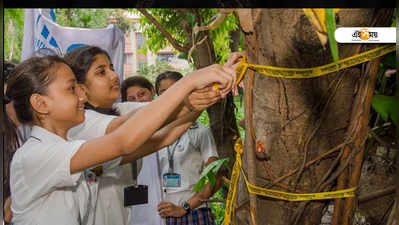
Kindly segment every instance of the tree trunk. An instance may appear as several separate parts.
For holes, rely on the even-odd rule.
[[[239,50],[240,44],[240,40],[242,33],[238,28],[237,30],[233,31],[230,32],[231,37],[232,41],[230,44],[231,53],[232,52],[238,52]]]
[[[245,114],[245,118],[252,117],[256,140],[264,143],[266,154],[271,158],[257,158],[254,163],[255,177],[254,183],[259,186],[265,186],[267,182],[281,176],[294,169],[301,168],[305,163],[345,141],[347,130],[359,80],[362,75],[361,66],[356,66],[351,68],[343,70],[320,77],[308,79],[284,79],[255,74],[253,90],[246,87],[245,92],[253,91],[253,110],[252,115]],[[246,46],[249,63],[290,68],[309,68],[331,63],[332,59],[328,46],[322,46],[313,27],[301,9],[262,9],[258,15],[253,9],[254,27],[253,33],[246,33]],[[255,217],[257,225],[280,225],[293,224],[293,220],[301,203],[295,203],[257,196],[255,205],[256,209]],[[337,154],[335,154],[283,180],[282,185],[271,188],[284,191],[307,193],[314,192],[322,178],[329,170]],[[377,10],[371,9],[342,9],[336,15],[337,27],[357,27],[370,26]],[[329,201],[312,201],[306,208],[298,224],[320,224],[323,209]],[[375,45],[339,44],[339,55],[341,59],[348,57],[375,47]],[[322,191],[331,191],[332,184],[328,184]],[[256,41],[247,41],[253,35]],[[246,131],[250,128],[246,122]],[[252,147],[245,151],[254,151]],[[245,138],[252,138],[249,134]],[[245,169],[250,165],[244,165]]]

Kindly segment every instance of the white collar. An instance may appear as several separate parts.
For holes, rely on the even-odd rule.
[[[32,137],[40,141],[49,142],[66,142],[66,140],[54,133],[53,133],[42,127],[36,125],[32,127],[31,136]]]

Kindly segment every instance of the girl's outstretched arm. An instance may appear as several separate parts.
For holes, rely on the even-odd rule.
[[[80,147],[76,154],[72,157],[70,165],[71,173],[77,172],[93,166],[100,163],[114,159],[122,155],[127,155],[134,152],[152,136],[165,122],[170,115],[179,105],[190,92],[196,89],[200,89],[215,83],[219,84],[219,89],[222,97],[226,96],[231,89],[234,81],[235,71],[231,68],[225,68],[219,65],[212,65],[199,70],[195,71],[184,77],[166,91],[158,98],[141,109],[113,132],[105,136],[87,141]]]

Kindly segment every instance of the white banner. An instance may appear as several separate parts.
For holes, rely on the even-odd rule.
[[[335,38],[338,43],[396,43],[396,27],[341,27],[335,30]]]
[[[86,45],[92,45],[100,47],[108,52],[114,65],[115,71],[119,74],[121,82],[123,78],[124,50],[125,50],[124,35],[122,31],[117,27],[111,23],[107,28],[101,29],[92,29],[65,27],[61,26],[55,22],[56,20],[53,10],[47,9],[26,9],[25,14],[24,33],[21,59],[24,60],[35,55],[36,52],[41,49],[50,49],[57,53],[58,55],[63,56],[74,48]]]

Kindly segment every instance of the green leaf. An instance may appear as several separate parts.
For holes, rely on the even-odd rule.
[[[186,53],[182,53],[178,54],[177,58],[182,59],[186,59],[187,61],[188,54]]]
[[[190,13],[189,12],[186,16],[186,20],[188,20],[191,25],[194,26],[195,21],[195,17],[194,14]]]
[[[399,112],[398,107],[399,97],[398,95],[394,96],[374,95],[372,99],[371,105],[376,112],[379,113],[384,120],[387,121],[391,118],[397,128],[399,124]]]
[[[213,173],[213,170],[212,172],[207,174],[207,180],[211,183],[211,187],[213,187],[215,185],[216,181],[216,173]]]
[[[200,178],[196,184],[193,188],[193,191],[197,192],[202,191],[208,180],[211,183],[211,187],[213,187],[216,181],[216,177],[217,173],[223,164],[227,165],[229,158],[225,158],[213,162],[204,168],[204,169],[201,174]]]
[[[336,62],[337,63],[339,59],[337,42],[336,41],[334,35],[335,29],[336,31],[335,15],[334,10],[331,8],[327,8],[326,11],[326,24],[328,37],[329,43],[330,48],[331,52],[334,62]]]
[[[384,66],[385,67],[396,68],[396,52],[392,52],[388,54],[383,57],[381,62]]]
[[[195,186],[193,187],[193,191],[198,192],[202,191],[202,190],[204,187],[206,183],[206,177],[202,177],[204,178],[199,179]]]

